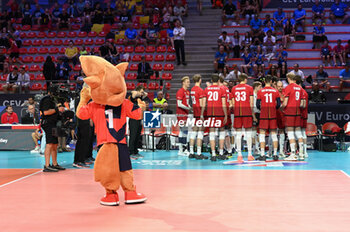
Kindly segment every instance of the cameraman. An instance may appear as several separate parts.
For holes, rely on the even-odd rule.
[[[56,92],[54,87],[51,87],[48,91],[48,95],[42,98],[40,102],[40,111],[42,114],[42,128],[45,132],[46,141],[46,145],[44,154],[45,158],[45,165],[43,171],[46,172],[56,172],[60,170],[66,170],[57,163],[57,147],[58,143],[57,132],[57,127],[56,127],[58,120],[58,109],[54,100],[53,95]],[[52,165],[50,165],[50,157],[52,157]]]
[[[68,136],[74,128],[75,127],[73,121],[74,116],[74,112],[66,109],[62,103],[58,103],[57,105],[59,113],[59,119],[57,124],[58,140],[58,151],[59,153],[66,152],[70,152],[71,150],[66,147],[67,142],[67,138]],[[71,138],[74,139],[74,137]]]

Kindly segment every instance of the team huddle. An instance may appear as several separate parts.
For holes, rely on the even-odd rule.
[[[187,140],[186,128],[180,128],[179,137],[179,155],[189,155],[189,158],[208,159],[201,151],[204,134],[209,130],[209,137],[211,152],[210,161],[229,159],[233,153],[237,151],[237,162],[243,162],[242,149],[242,136],[246,141],[249,161],[257,160],[266,161],[268,154],[265,153],[266,139],[269,135],[269,151],[276,162],[280,157],[290,161],[303,160],[307,157],[307,142],[306,131],[308,112],[308,93],[301,87],[302,80],[300,76],[288,72],[287,77],[289,85],[283,88],[283,83],[268,75],[264,78],[264,83],[254,82],[253,87],[247,84],[248,78],[247,74],[241,74],[238,78],[239,83],[230,90],[226,81],[218,75],[214,74],[204,90],[200,87],[202,80],[199,74],[193,75],[194,86],[189,92],[190,81],[188,76],[182,78],[182,87],[177,93],[177,114],[178,120],[186,120],[191,109],[196,122],[202,122],[207,120],[214,121],[209,127],[199,126],[204,123],[196,123],[189,132],[190,146],[189,151],[183,150]],[[286,158],[285,145],[285,135],[288,136],[290,155]],[[218,153],[216,149],[216,137],[218,133]],[[260,155],[255,159],[253,155],[253,148],[255,153]],[[194,148],[195,142],[197,142],[197,149],[195,155]]]

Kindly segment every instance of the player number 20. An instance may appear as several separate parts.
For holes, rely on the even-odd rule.
[[[238,101],[245,101],[246,99],[246,92],[236,92],[235,95],[236,95],[235,100]]]
[[[208,92],[209,95],[208,100],[211,101],[217,101],[219,97],[218,96],[218,92]]]

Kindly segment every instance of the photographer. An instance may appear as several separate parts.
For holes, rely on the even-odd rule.
[[[56,106],[53,95],[56,93],[57,89],[58,88],[52,87],[48,90],[48,95],[42,98],[40,102],[40,110],[42,114],[42,128],[45,132],[46,142],[45,153],[44,151],[45,159],[45,165],[43,171],[46,172],[56,172],[60,170],[66,170],[57,163],[57,152],[58,138],[57,131],[58,113],[58,109]],[[52,165],[50,165],[50,157],[52,157]]]
[[[74,112],[69,110],[65,110],[64,104],[60,103],[57,104],[57,105],[59,113],[59,119],[57,124],[58,140],[58,151],[59,153],[66,152],[70,152],[71,150],[66,147],[67,142],[67,138],[75,126],[73,120],[74,116]],[[74,139],[74,135],[73,138],[71,139]]]

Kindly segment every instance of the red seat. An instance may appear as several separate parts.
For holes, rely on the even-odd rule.
[[[166,88],[166,89],[170,90],[171,88],[171,83],[167,82],[165,86]]]
[[[163,23],[162,26],[163,29],[168,29],[170,27],[169,24],[170,23]]]
[[[164,46],[160,46],[158,47],[157,48],[157,53],[162,53],[166,52],[167,48]]]
[[[44,40],[43,42],[43,46],[51,46],[52,44],[52,40]]]
[[[165,80],[172,80],[172,74],[170,73],[163,73],[162,75],[162,79]]]
[[[51,47],[49,50],[49,54],[58,54],[59,53],[59,49],[56,47]]]
[[[162,64],[156,63],[157,64],[153,64],[153,70],[156,71],[162,71],[163,67],[162,68]]]
[[[31,73],[29,74],[30,78],[31,81],[35,80],[35,75]]]
[[[147,46],[146,49],[146,53],[154,53],[155,51],[155,47],[153,46]]]
[[[313,137],[318,136],[318,130],[316,125],[312,123],[307,123],[306,131],[306,135],[309,137]]]
[[[344,125],[343,130],[344,128],[344,133],[348,136],[350,136],[350,123],[348,122]]]
[[[22,54],[27,54],[28,51],[26,50],[28,49],[23,47],[19,49],[19,53]]]
[[[170,53],[174,53],[175,51],[175,49],[171,47],[168,47],[167,52]]]
[[[21,30],[21,26],[19,25],[15,25],[14,28],[15,30],[20,31]],[[21,23],[21,22],[20,21],[20,23]]]
[[[138,69],[138,65],[136,64],[131,64],[130,67],[130,71],[137,71]]]
[[[76,24],[75,24],[71,26],[71,29],[74,30],[79,30],[80,29],[80,25]]]
[[[123,47],[117,47],[117,49],[119,53],[123,53]]]
[[[105,31],[101,31],[98,35],[100,37],[106,37],[107,33]]]
[[[135,55],[132,57],[132,61],[135,62],[140,62],[142,57],[141,55]]]
[[[163,62],[164,60],[164,55],[159,54],[155,56],[155,61],[158,61]]]
[[[36,80],[41,81],[41,80],[45,80],[45,78],[43,74],[41,73],[36,76]]]
[[[145,56],[146,61],[151,62],[153,61],[153,55],[148,54],[146,55]]]
[[[26,33],[25,32],[21,32],[20,34],[20,38],[22,38],[22,39],[27,37]]]
[[[92,31],[88,33],[88,37],[96,37],[97,35],[98,34],[94,31]]]
[[[32,65],[31,67],[30,65],[29,72],[36,72],[40,70],[40,69],[38,65]]]
[[[55,38],[56,36],[56,32],[49,32],[47,35],[48,38]]]
[[[78,37],[82,38],[87,36],[87,32],[83,31],[81,31],[78,33]]]
[[[74,66],[76,67],[73,68],[73,71],[80,71],[81,69],[81,65],[78,64]]]
[[[32,42],[33,46],[41,46],[42,45],[42,41],[40,40],[35,40]]]
[[[124,39],[120,38],[121,39],[118,39],[114,42],[119,45],[125,44],[124,43]]]
[[[160,44],[167,44],[167,38],[160,38]]]
[[[6,54],[7,52],[6,48],[0,48],[0,54]]]
[[[158,77],[154,74],[150,76],[151,81],[152,80],[156,80],[160,78],[156,78]]]
[[[77,33],[74,31],[70,31],[68,34],[69,39],[70,38],[73,38],[77,36]]]
[[[21,30],[24,31],[28,31],[32,28],[31,27],[30,25],[26,25],[22,26]]]
[[[174,65],[172,64],[165,64],[164,67],[164,71],[173,71],[174,69]]]
[[[105,40],[100,38],[98,38],[97,40],[96,38],[95,45],[100,45],[104,44]]]
[[[46,59],[42,56],[38,56],[34,58],[34,62],[37,63],[43,63],[45,60]]]
[[[126,53],[133,53],[134,49],[133,46],[126,46],[124,49]]]
[[[29,69],[28,65],[21,65],[21,68],[24,68],[27,72]]]
[[[138,30],[139,28],[140,30],[140,24],[136,22],[134,23],[133,24],[133,28]]]
[[[168,54],[166,57],[166,61],[175,61],[176,57],[174,54]]]
[[[144,53],[145,49],[143,46],[137,46],[135,49],[135,53]]]
[[[65,38],[67,35],[67,33],[65,32],[58,32],[57,35],[58,38]]]
[[[151,90],[158,90],[159,88],[159,84],[156,82],[151,82],[150,84],[149,82],[148,89]]]
[[[70,41],[72,40],[69,39],[67,39],[63,41],[63,45],[66,46],[68,46]]]
[[[61,46],[63,43],[64,42],[60,39],[56,39],[53,41],[53,45],[56,46]]]
[[[128,73],[128,74],[126,78],[128,80],[133,80],[137,79],[137,74],[135,73]]]
[[[340,128],[339,127],[336,123],[332,122],[328,122],[326,123],[322,126],[322,135],[325,136],[330,137],[334,137],[337,135],[333,134],[333,133],[335,129],[336,130]],[[332,133],[329,133],[330,132]]]
[[[33,61],[33,57],[31,56],[27,56],[25,57],[21,60],[25,63],[32,63]]]
[[[37,36],[35,32],[28,32],[27,34],[27,38],[35,38]]]
[[[143,24],[142,25],[142,29],[148,29],[149,28],[149,24],[147,23]]]
[[[42,90],[47,90],[47,85],[46,82],[42,88]]]
[[[93,39],[89,38],[85,40],[84,44],[87,45],[93,45],[94,41]]]
[[[5,84],[1,83],[0,84],[0,91],[4,90],[3,89],[3,85]]]
[[[35,90],[33,91],[40,90],[42,88],[40,83],[35,83],[31,85],[30,90]]]
[[[48,48],[46,47],[41,47],[40,49],[39,47],[38,53],[41,54],[47,54],[48,52]]]
[[[46,33],[44,32],[38,32],[37,37],[40,38],[45,38],[46,37]]]
[[[24,40],[22,44],[24,46],[31,46],[32,45],[32,41],[30,40]]]
[[[133,83],[126,83],[127,87],[127,90],[134,90],[135,88],[135,84]]]
[[[147,90],[148,85],[147,87],[147,83],[138,83],[137,86],[143,86],[145,90],[146,88]]]
[[[7,79],[8,74],[5,74],[1,76],[1,81],[6,81]]]
[[[110,38],[106,41],[108,41],[112,44],[116,43],[115,42],[115,40],[111,38]]]
[[[75,40],[74,44],[77,45],[81,45],[85,42],[81,39],[76,39],[78,40]]]
[[[61,54],[65,54],[65,52],[66,48],[64,47],[63,47],[59,49],[59,53]]]

